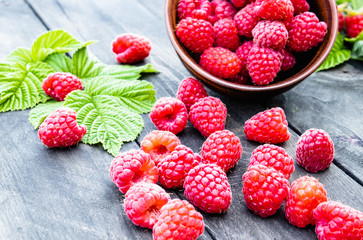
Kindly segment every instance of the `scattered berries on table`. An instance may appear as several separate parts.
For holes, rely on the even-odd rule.
[[[252,31],[253,39],[254,44],[264,48],[269,48],[275,50],[280,50],[285,47],[288,37],[288,32],[283,22],[279,21],[263,20],[261,22],[260,20]]]
[[[220,20],[221,19],[233,18],[236,12],[236,10],[230,2],[223,0],[212,0],[211,3],[211,13],[207,20],[213,24]]]
[[[207,0],[180,0],[178,4],[177,10],[179,19],[183,19],[187,17],[191,17],[193,18],[207,20],[207,19],[211,14],[211,3]]]
[[[126,33],[118,36],[116,38],[112,43],[112,50],[116,55],[116,59],[119,63],[124,64],[133,64],[141,61],[148,57],[150,53],[151,49],[151,44],[148,39],[141,35],[130,33]]]
[[[51,148],[56,147],[68,147],[74,145],[82,140],[83,136],[86,134],[87,130],[86,126],[82,125],[78,125],[76,119],[76,113],[73,109],[66,107],[61,107],[49,114],[45,119],[43,123],[39,126],[38,136],[44,145]]]
[[[240,41],[237,28],[233,19],[229,18],[225,18],[217,21],[214,25],[215,39],[214,46],[219,47],[223,47],[230,50],[231,51],[235,51],[240,45]]]
[[[70,73],[56,72],[48,75],[44,80],[42,86],[43,89],[47,95],[58,101],[64,101],[65,97],[71,92],[75,90],[82,90],[82,83],[80,79],[76,76]]]
[[[208,96],[207,92],[204,87],[199,81],[194,78],[190,77],[189,77],[182,80],[178,88],[178,90],[176,96],[179,99],[184,103],[186,107],[188,112],[189,112],[191,106],[200,99]]]

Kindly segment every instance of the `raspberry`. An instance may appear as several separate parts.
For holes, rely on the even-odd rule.
[[[341,33],[344,28],[344,15],[343,13],[338,11],[338,27],[339,25],[338,29],[339,33],[340,31]]]
[[[273,168],[280,173],[287,179],[290,179],[291,174],[294,170],[294,164],[293,160],[283,148],[275,145],[268,144],[264,144],[256,148],[252,153],[250,160],[249,166],[258,165],[258,164]]]
[[[125,196],[124,205],[124,209],[127,215],[132,222],[137,225],[141,227],[148,228],[152,229],[158,218],[161,212],[161,208],[170,201],[170,197],[168,193],[158,185],[151,183],[141,182],[132,186],[127,192]]]
[[[253,42],[252,40],[250,41],[246,41],[237,48],[236,52],[235,52],[237,56],[241,61],[241,67],[240,74],[243,76],[249,76],[248,70],[247,67],[247,61],[249,54],[249,53],[253,46]]]
[[[293,54],[285,48],[284,48],[279,51],[281,58],[281,69],[282,71],[286,71],[290,69],[296,64],[296,60]]]
[[[246,3],[250,1],[247,0],[230,0],[230,1],[235,8],[243,8],[241,7],[245,6]]]
[[[191,106],[200,99],[208,96],[207,92],[201,83],[197,80],[193,78],[189,77],[190,78],[183,79],[180,84],[178,88],[177,94],[177,98],[181,100],[185,105],[186,106],[188,113],[189,111]]]
[[[269,143],[276,144],[281,143],[286,141],[290,138],[290,134],[288,130],[288,125],[284,111],[280,107],[277,107],[266,110],[255,115],[250,119],[245,122],[245,126],[244,131],[247,139],[255,141],[262,143]]]
[[[184,200],[177,199],[173,199],[161,208],[159,218],[154,226],[153,231],[153,240],[186,239],[190,240],[194,240],[198,238],[204,231],[204,227],[203,216],[198,212],[195,209],[190,203]]]
[[[313,217],[313,212],[316,207],[322,202],[327,202],[327,194],[323,186],[316,178],[308,176],[303,176],[294,181],[291,185],[285,204],[285,215],[287,219],[291,224],[296,226],[300,228],[303,228],[310,224],[315,225],[315,220]]]
[[[288,32],[289,34],[289,38],[287,44],[291,51],[300,52],[306,51],[316,46],[323,41],[325,35],[327,30],[327,24],[324,22],[319,22],[319,20],[314,13],[310,12],[305,12],[298,15],[293,18],[291,28]]]
[[[313,213],[316,222],[316,226],[315,231],[317,235],[319,240],[327,240],[331,239],[342,240],[361,240],[363,235],[363,213],[350,207],[337,202],[331,201],[327,201],[319,204]]]
[[[296,160],[299,165],[303,167],[308,171],[314,173],[321,171],[329,167],[333,160],[334,156],[334,145],[328,133],[323,130],[319,129],[308,129],[299,139],[297,144],[296,153]]]
[[[286,19],[292,18],[294,13],[294,8],[290,0],[259,0],[257,4],[256,10],[256,14],[260,17],[264,19],[271,20],[282,20],[282,21]]]
[[[248,38],[252,38],[252,31],[255,26],[259,22],[260,18],[256,13],[256,3],[252,3],[247,5],[236,13],[234,17],[234,20],[238,29],[239,35],[244,36]]]
[[[350,38],[354,38],[358,36],[361,31],[362,33],[363,29],[363,11],[362,9],[362,13],[358,15],[351,15],[353,16],[347,15],[345,18],[345,24],[347,35]]]
[[[200,58],[200,63],[201,67],[210,73],[217,77],[224,79],[234,78],[239,72],[241,68],[241,63],[236,54],[227,49],[220,47],[213,47],[206,49],[203,53]]]
[[[116,55],[116,59],[119,63],[126,64],[132,64],[143,60],[149,56],[151,49],[151,45],[149,40],[143,36],[136,34],[129,33],[125,33],[118,36],[116,38],[112,43],[112,50]]]
[[[199,155],[194,153],[191,149],[183,145],[179,145],[172,151],[170,155],[166,156],[158,165],[159,181],[163,186],[167,188],[171,188],[176,187],[176,188],[183,187],[184,181],[186,176],[189,171],[200,163],[201,159]]]
[[[178,6],[177,10],[179,19],[183,19],[187,17],[206,20],[209,15],[210,17],[211,11],[211,3],[207,0],[180,0],[178,4]]]
[[[158,130],[162,130],[169,131],[176,134],[182,131],[185,127],[187,123],[188,115],[186,107],[183,102],[176,98],[170,97],[164,97],[157,100],[157,101],[151,110],[150,115],[150,120],[154,123]]]
[[[267,48],[262,48],[256,45],[254,45],[251,49],[248,56],[247,61],[247,67],[252,80],[254,84],[259,85],[266,85],[273,81],[277,74],[281,68],[281,58],[277,51]]]
[[[213,97],[206,97],[202,98],[191,107],[189,115],[189,119],[194,127],[195,128],[200,131],[203,136],[207,137],[214,132],[219,130],[223,130],[225,126],[225,122],[227,115],[227,109],[221,100],[217,98]]]
[[[206,49],[213,46],[214,40],[214,31],[213,27],[211,23],[201,19],[196,19],[188,17],[183,19],[177,24],[176,29],[176,34],[182,44],[188,49],[193,52],[198,53],[202,53]]]
[[[213,24],[220,20],[220,19],[231,18],[235,15],[236,11],[236,10],[232,5],[232,4],[224,0],[212,0],[211,5],[211,13],[207,20]]]
[[[309,11],[310,7],[307,1],[305,0],[290,0],[293,6],[294,10],[294,15],[297,15],[304,12]]]
[[[227,211],[231,203],[232,199],[232,195],[231,188],[229,183],[225,172],[221,168],[214,164],[201,164],[190,170],[185,180],[184,187],[185,189],[184,194],[193,205],[198,207],[203,211],[209,213],[221,213]]]
[[[237,164],[239,159],[241,158],[242,152],[242,146],[239,138],[235,134],[228,130],[220,130],[222,131],[217,131],[211,134],[202,145],[201,156],[202,154],[202,163],[208,163],[215,164],[222,168],[222,170],[226,172]]]
[[[249,78],[247,77],[249,76],[245,76],[241,74],[238,74],[235,78],[231,79],[227,79],[231,82],[238,84],[246,84]]]
[[[247,171],[243,175],[243,193],[246,204],[246,206],[256,214],[262,217],[267,217],[273,215],[278,210],[288,194],[289,184],[288,180],[284,176],[278,172],[273,168],[267,167],[263,165],[255,165],[249,167]]]
[[[151,159],[149,154],[141,150],[134,149],[129,151],[121,153],[113,159],[111,163],[110,172],[110,176],[113,182],[114,182],[121,192],[125,194],[132,186],[139,182],[156,183],[158,179],[157,169],[154,163]]]
[[[277,21],[265,20],[261,20],[263,21],[258,22],[254,29],[252,30],[253,40],[254,44],[264,48],[270,48],[276,50],[280,50],[285,47],[288,37],[288,32],[283,22]]]
[[[64,101],[65,97],[71,92],[75,90],[82,90],[82,83],[78,77],[70,73],[56,72],[48,75],[44,80],[42,86],[43,89],[47,95],[58,101]]]
[[[240,44],[239,36],[238,35],[238,31],[234,21],[230,18],[226,18],[218,21],[214,24],[215,38],[215,42],[213,46],[226,48],[232,51],[236,50]]]
[[[180,141],[176,135],[168,131],[162,131],[154,130],[145,136],[140,145],[140,149],[147,153],[149,153],[156,166],[161,162],[161,160],[171,153],[174,149],[177,146],[181,144]]]
[[[76,121],[76,113],[73,109],[66,107],[61,107],[49,114],[44,121],[39,127],[38,136],[44,145],[51,148],[56,147],[66,147],[74,145],[80,141],[87,132],[86,126],[82,125],[78,125]]]

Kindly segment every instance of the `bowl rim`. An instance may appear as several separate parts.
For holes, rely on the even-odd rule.
[[[338,18],[333,16],[337,16],[337,10],[335,7],[335,0],[324,0],[329,3],[332,13],[331,22],[331,28],[328,32],[332,35],[332,41],[328,42],[325,48],[321,52],[318,59],[314,59],[314,65],[312,66],[311,62],[293,76],[287,78],[277,82],[262,86],[237,84],[217,77],[209,73],[198,64],[194,60],[180,43],[176,35],[175,26],[173,24],[173,15],[168,13],[171,4],[179,0],[165,0],[165,5],[164,9],[165,13],[165,20],[166,30],[170,41],[174,48],[174,49],[181,59],[186,65],[186,67],[190,68],[209,81],[224,87],[239,91],[250,92],[267,92],[277,90],[283,88],[290,88],[303,80],[316,71],[328,56],[334,44],[338,30]],[[177,23],[177,19],[175,15],[175,24]],[[300,74],[296,76],[299,72]]]

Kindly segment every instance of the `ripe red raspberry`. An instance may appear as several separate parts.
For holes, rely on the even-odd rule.
[[[280,207],[282,203],[286,198],[289,188],[289,182],[282,174],[278,172],[273,168],[267,167],[263,165],[255,165],[249,167],[247,171],[243,175],[243,193],[246,204],[246,206],[256,214],[262,217],[267,217],[273,215]]]
[[[149,56],[151,49],[151,45],[149,40],[143,36],[137,34],[128,33],[122,34],[116,37],[116,38],[112,43],[112,50],[116,55],[116,59],[119,63],[126,64],[132,64],[143,60]]]
[[[44,145],[51,148],[56,147],[66,147],[74,145],[80,141],[87,132],[86,126],[82,125],[78,125],[76,121],[76,113],[73,109],[66,107],[61,107],[56,110],[47,116],[43,123],[39,126],[38,136]]]
[[[233,19],[229,18],[225,18],[225,19],[218,20],[214,25],[215,37],[215,42],[213,46],[226,48],[232,51],[236,50],[240,44],[240,42],[237,28]]]
[[[113,159],[110,169],[110,176],[113,182],[114,182],[121,192],[125,194],[129,189],[132,186],[139,182],[156,183],[158,179],[157,169],[154,163],[151,159],[149,154],[141,150],[134,149],[129,151],[121,153]]]
[[[256,13],[258,16],[264,19],[271,20],[279,20],[283,21],[283,20],[292,18],[294,13],[294,8],[290,0],[258,0],[257,2]]]
[[[249,77],[247,76],[245,76],[240,73],[241,74],[238,74],[235,78],[231,79],[227,79],[231,82],[238,84],[246,84],[249,79]]]
[[[187,123],[188,115],[186,107],[183,102],[176,98],[170,97],[164,97],[157,100],[157,101],[151,110],[150,115],[150,120],[154,123],[158,130],[162,130],[169,131],[176,134],[182,131],[185,127]]]
[[[210,16],[211,12],[211,3],[207,0],[180,0],[178,4],[177,13],[178,11],[178,16],[180,20],[189,17],[197,19],[201,19],[205,20]]]
[[[223,0],[212,0],[211,5],[211,13],[207,20],[213,24],[220,20],[220,19],[229,18],[233,18],[236,12],[236,10],[232,5],[232,4],[227,1]]]
[[[260,164],[265,166],[274,168],[277,171],[283,175],[286,179],[290,179],[291,174],[294,170],[294,161],[283,148],[275,145],[268,144],[264,144],[256,148],[252,153],[250,160],[249,166],[257,165]]]
[[[169,194],[163,189],[159,186],[153,183],[139,182],[131,187],[127,192],[125,196],[124,205],[124,209],[127,215],[132,222],[136,225],[141,227],[148,228],[152,229],[158,218],[161,213],[161,209],[170,199]]]
[[[217,98],[213,97],[206,97],[202,98],[191,107],[189,114],[189,119],[194,127],[195,128],[200,131],[203,136],[207,137],[214,132],[219,130],[223,130],[225,126],[225,122],[227,115],[227,109],[221,100]]]
[[[359,211],[341,203],[333,201],[327,201],[319,204],[313,213],[315,219],[316,225],[315,231],[319,240],[328,240],[332,239],[339,240],[362,240],[363,232],[363,213]]]
[[[293,6],[294,10],[294,15],[297,15],[304,12],[309,11],[310,7],[308,2],[305,0],[290,0]]]
[[[285,48],[284,48],[279,51],[281,58],[281,69],[282,71],[286,71],[290,69],[296,64],[296,60],[293,54]]]
[[[236,52],[235,52],[237,56],[241,61],[241,67],[240,74],[243,76],[249,76],[248,70],[247,67],[247,61],[249,54],[249,53],[253,46],[253,42],[251,39],[250,41],[246,41],[237,48]]]
[[[163,206],[160,211],[160,215],[158,220],[153,228],[153,240],[158,240],[181,239],[195,240],[204,232],[204,225],[203,216],[199,212],[195,210],[194,206],[185,200],[173,199]]]
[[[253,39],[254,44],[264,48],[270,48],[278,51],[285,47],[288,37],[288,32],[283,22],[279,21],[263,20],[261,22],[260,20],[252,31]]]
[[[250,2],[247,0],[230,0],[230,1],[235,8],[241,8],[245,6],[247,2]]]
[[[211,134],[202,145],[201,156],[202,154],[202,163],[208,163],[215,164],[222,168],[222,170],[226,172],[237,164],[239,159],[241,158],[242,152],[242,146],[239,138],[235,134],[228,130],[220,130],[222,131],[217,131]]]
[[[179,99],[184,103],[186,107],[188,112],[189,112],[191,106],[200,99],[208,96],[207,92],[201,83],[197,80],[191,77],[188,78],[184,79],[183,79],[180,84],[178,88],[177,94],[176,94],[178,99]]]
[[[303,228],[310,224],[315,225],[315,220],[313,217],[313,212],[316,207],[322,202],[327,202],[327,194],[323,186],[316,178],[309,176],[303,176],[294,181],[291,185],[285,204],[285,215],[287,219],[291,224],[296,226],[300,228]]]
[[[225,172],[218,166],[214,164],[201,164],[190,170],[185,180],[184,186],[185,190],[184,193],[187,198],[193,205],[198,207],[203,211],[209,213],[221,213],[227,211],[231,203],[232,199],[232,195],[231,188],[229,183]]]
[[[140,145],[140,149],[147,153],[149,153],[156,166],[168,155],[175,149],[175,147],[181,144],[180,141],[176,135],[168,131],[164,131],[154,130],[145,136]]]
[[[217,77],[224,79],[234,78],[239,72],[241,68],[241,63],[236,54],[227,49],[220,47],[213,47],[206,49],[203,53],[200,58],[200,63],[201,67],[210,73]]]
[[[167,188],[179,188],[183,187],[184,181],[187,174],[191,169],[198,165],[201,161],[201,157],[197,154],[196,154],[189,148],[183,145],[179,145],[172,151],[170,155],[167,156],[159,163],[158,168],[159,180],[160,184]]]
[[[75,90],[82,90],[82,83],[78,77],[70,73],[56,72],[48,75],[44,80],[42,86],[43,89],[47,95],[58,101],[64,101],[65,97],[71,92]]]
[[[338,11],[338,31],[341,32],[342,32],[342,31],[344,28],[344,15],[343,13]]]
[[[251,49],[248,56],[247,61],[247,67],[252,80],[254,84],[259,85],[266,85],[272,82],[281,68],[281,58],[278,52],[268,48],[262,48],[256,45],[254,45]]]
[[[262,143],[269,143],[276,144],[281,143],[286,141],[290,138],[290,134],[288,128],[288,123],[284,111],[280,107],[277,107],[266,110],[255,115],[250,119],[245,122],[245,126],[244,131],[247,139],[255,141]]]
[[[193,52],[201,54],[204,50],[208,48],[213,46],[214,40],[214,30],[212,24],[206,20],[198,19],[188,17],[183,19],[177,24],[176,29],[176,34],[182,44],[188,49]]]
[[[350,38],[354,38],[358,36],[361,31],[362,33],[363,29],[363,9],[361,14],[355,15],[347,15],[344,20],[345,20],[345,24],[347,35]]]
[[[238,29],[239,35],[244,36],[248,38],[252,38],[252,31],[255,26],[259,22],[260,18],[256,13],[256,3],[252,3],[247,5],[236,13],[234,17],[234,20]]]
[[[321,171],[329,167],[333,160],[334,156],[334,145],[328,133],[323,130],[319,129],[309,129],[304,133],[303,133],[299,139],[297,144],[296,155],[296,160],[299,165],[303,167],[308,171],[314,173]]]
[[[327,30],[327,24],[324,22],[319,22],[319,20],[315,14],[311,12],[305,12],[298,15],[293,18],[291,28],[288,32],[289,34],[289,38],[287,44],[291,51],[300,52],[306,51],[316,46],[323,41],[325,35]]]

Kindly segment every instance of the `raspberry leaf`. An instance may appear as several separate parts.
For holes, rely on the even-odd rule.
[[[44,103],[40,104],[39,104],[34,108],[30,111],[28,121],[29,119],[29,121],[36,130],[44,120],[49,114],[57,109],[62,106],[63,106],[64,102],[63,101],[59,101],[51,100]]]
[[[17,49],[13,51],[10,55],[8,55],[5,59],[6,62],[17,63],[21,63],[19,64],[25,65],[32,62],[31,50],[30,49],[22,48],[17,48]]]
[[[356,60],[360,60],[363,61],[363,40],[362,40],[355,42],[352,49],[351,58]]]
[[[131,80],[135,80],[140,78],[141,77],[141,73],[154,73],[159,72],[150,64],[145,64],[147,65],[140,66],[138,67],[130,65],[111,65],[105,66],[100,74],[102,76],[110,76],[115,79]]]
[[[51,66],[52,66],[56,73],[57,72],[67,72],[72,73],[74,72],[73,67],[72,59],[68,57],[64,54],[58,53],[50,55],[46,58],[45,62]]]
[[[354,43],[358,41],[363,40],[363,31],[359,34],[358,35],[358,36],[354,38],[345,38],[345,41],[352,43]]]

